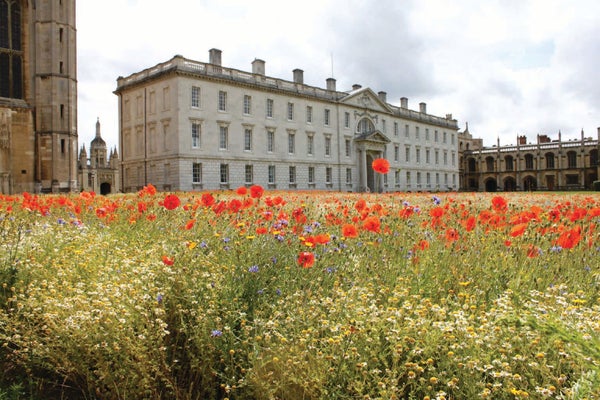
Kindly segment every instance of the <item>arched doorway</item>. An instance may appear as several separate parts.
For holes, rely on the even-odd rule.
[[[110,183],[106,182],[100,184],[100,193],[101,195],[105,195],[111,193],[111,187]]]
[[[497,183],[495,179],[494,178],[490,178],[485,181],[485,191],[488,192],[496,192],[497,190]]]
[[[512,177],[506,177],[504,181],[504,190],[505,192],[509,192],[516,191],[516,180]]]
[[[523,179],[523,189],[526,191],[533,191],[537,189],[537,183],[536,179],[532,176],[528,176]]]

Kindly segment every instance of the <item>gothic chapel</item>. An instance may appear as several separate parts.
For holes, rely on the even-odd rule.
[[[78,190],[77,151],[78,147],[77,120],[77,75],[75,11],[75,0],[36,1],[32,0],[0,0],[0,193],[40,192],[69,192]]]

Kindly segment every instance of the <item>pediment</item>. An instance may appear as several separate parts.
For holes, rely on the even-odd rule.
[[[345,97],[339,101],[343,104],[351,105],[360,108],[362,108],[377,112],[388,113],[392,113],[392,109],[384,102],[369,88],[362,88],[351,92]]]
[[[379,130],[376,130],[371,132],[367,133],[360,134],[355,137],[355,140],[358,141],[373,142],[386,144],[391,142],[391,140]]]

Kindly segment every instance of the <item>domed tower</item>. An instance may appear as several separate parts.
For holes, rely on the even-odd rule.
[[[107,147],[106,142],[102,139],[99,118],[97,119],[96,126],[96,131],[95,138],[91,141],[90,150],[90,160],[92,168],[102,168],[107,167],[108,162],[107,155]]]

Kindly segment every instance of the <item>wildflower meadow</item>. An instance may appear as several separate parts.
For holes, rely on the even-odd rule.
[[[259,186],[216,192],[160,193],[150,184],[137,193],[102,196],[87,192],[64,195],[0,195],[0,399],[600,399],[600,196],[593,193],[395,193],[271,192]]]

